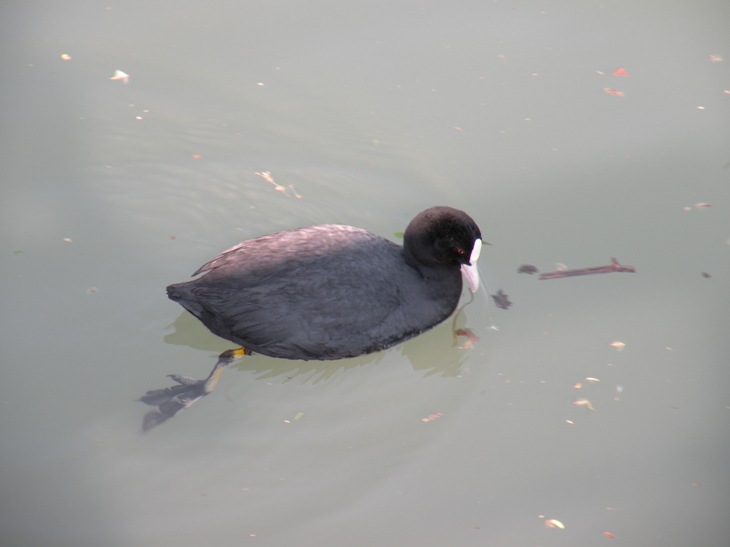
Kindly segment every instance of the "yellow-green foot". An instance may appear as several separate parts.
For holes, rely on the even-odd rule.
[[[198,380],[190,377],[171,374],[170,378],[179,385],[149,391],[138,400],[151,406],[157,406],[158,410],[149,411],[144,417],[142,428],[145,432],[171,418],[178,412],[183,409],[191,406],[203,397],[213,392],[217,385],[224,369],[233,361],[251,353],[242,347],[231,350],[227,350],[220,355],[217,362],[206,379]]]

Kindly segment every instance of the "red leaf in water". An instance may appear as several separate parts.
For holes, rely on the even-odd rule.
[[[624,97],[625,96],[624,92],[611,88],[607,87],[603,89],[604,93],[614,96],[620,97]]]
[[[428,416],[421,418],[421,421],[425,423],[441,418],[444,415],[440,412],[436,412]]]

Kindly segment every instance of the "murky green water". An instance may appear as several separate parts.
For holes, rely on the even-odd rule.
[[[722,545],[730,533],[728,310],[730,262],[730,71],[727,3],[599,2],[280,2],[18,4],[2,9],[0,264],[2,273],[0,533],[3,545],[516,545],[593,545],[613,535],[625,545]],[[509,311],[498,310],[483,291],[458,320],[481,338],[471,349],[453,343],[450,323],[379,355],[333,363],[288,362],[253,356],[225,373],[217,392],[148,434],[139,433],[146,407],[135,400],[147,390],[170,385],[166,373],[204,377],[227,344],[165,298],[164,286],[184,279],[202,263],[240,240],[281,229],[326,222],[349,223],[395,239],[415,213],[437,203],[468,210],[489,240],[480,267],[492,290],[503,289],[515,303]],[[545,271],[606,265],[614,256],[638,272],[542,281],[516,271],[525,262]],[[117,69],[129,74],[129,84],[109,79]],[[267,171],[287,191],[280,191],[258,174]],[[566,528],[544,526],[554,518]]]

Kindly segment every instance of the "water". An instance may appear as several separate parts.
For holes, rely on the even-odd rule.
[[[605,541],[604,532],[629,545],[723,545],[730,531],[728,355],[729,119],[727,3],[523,2],[319,2],[39,4],[3,7],[0,58],[3,66],[1,215],[2,331],[0,533],[4,545],[439,545],[584,545]],[[476,219],[490,244],[481,255],[482,275],[515,302],[509,311],[498,310],[483,291],[456,321],[481,337],[471,350],[453,342],[450,323],[384,353],[333,363],[301,363],[251,357],[225,373],[217,392],[146,435],[139,433],[145,407],[134,400],[147,390],[169,385],[168,372],[204,377],[227,344],[165,298],[164,286],[184,279],[206,260],[241,240],[276,230],[323,222],[352,223],[395,240],[415,213],[435,203],[463,208]],[[515,272],[522,263],[548,270],[607,265],[612,255],[638,272],[544,281]],[[267,171],[288,191],[282,193],[258,174]],[[108,80],[118,68],[130,75],[129,83]],[[566,529],[544,526],[556,518]],[[611,76],[621,66],[630,76]]]

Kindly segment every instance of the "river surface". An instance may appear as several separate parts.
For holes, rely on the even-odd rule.
[[[514,546],[657,545],[723,546],[730,535],[730,92],[730,4],[726,1],[400,1],[94,2],[71,0],[64,2],[13,2],[0,9],[0,257],[2,316],[0,327],[0,544],[10,546]],[[464,209],[478,222],[487,242],[479,264],[485,287],[457,318],[399,346],[367,357],[323,363],[248,357],[225,372],[215,393],[144,435],[140,429],[147,407],[137,400],[145,391],[170,385],[169,372],[205,378],[219,353],[231,347],[166,298],[164,286],[184,280],[203,263],[239,241],[283,229],[322,223],[354,224],[396,241],[416,212],[438,203]],[[637,271],[547,280],[516,272],[523,263],[548,271],[609,265],[612,256]],[[508,311],[496,308],[487,292],[502,289],[514,302]],[[473,330],[479,341],[452,337],[453,327]]]

